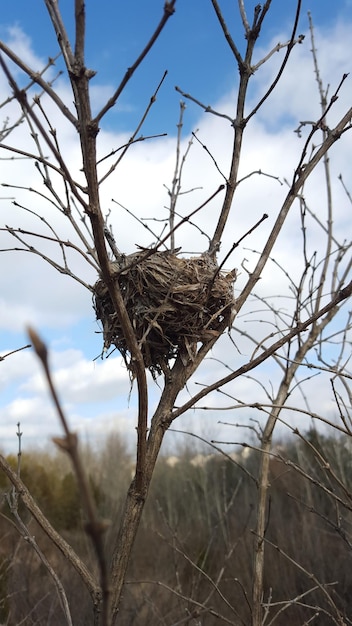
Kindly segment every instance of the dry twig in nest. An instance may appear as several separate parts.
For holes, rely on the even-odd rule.
[[[122,269],[116,262],[116,275],[127,310],[143,355],[145,367],[150,369],[153,375],[159,374],[167,369],[171,360],[179,356],[185,364],[193,359],[199,342],[203,343],[221,334],[224,328],[231,325],[234,309],[233,283],[235,278],[235,272],[224,273],[219,271],[216,263],[206,254],[198,257],[180,258],[171,251],[158,251],[146,258],[145,250],[125,257]],[[94,305],[97,318],[102,322],[105,350],[114,344],[122,355],[129,370],[133,372],[126,343],[119,320],[115,311],[107,288],[102,280],[98,280],[94,287]]]

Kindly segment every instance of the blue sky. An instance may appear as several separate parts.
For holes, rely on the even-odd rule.
[[[136,243],[148,246],[151,237],[126,213],[116,213],[112,198],[144,217],[158,217],[167,201],[165,187],[172,180],[180,95],[173,89],[177,85],[205,103],[230,111],[237,82],[236,65],[222,37],[209,0],[178,0],[176,10],[150,55],[131,81],[114,111],[104,121],[100,139],[101,150],[107,152],[122,144],[134,129],[164,71],[168,69],[168,76],[143,130],[143,134],[168,133],[166,138],[138,146],[103,190],[103,205],[112,211],[112,222],[121,247],[131,251]],[[58,274],[37,257],[14,252],[0,254],[0,350],[2,355],[27,343],[24,327],[28,322],[39,328],[50,345],[55,372],[72,422],[81,434],[98,438],[117,425],[125,437],[134,437],[134,395],[129,398],[129,380],[116,354],[106,361],[94,360],[101,352],[101,335],[92,310],[90,293],[69,278]],[[307,39],[304,44],[295,50],[286,76],[272,101],[255,120],[246,145],[243,173],[259,168],[282,178],[291,176],[301,145],[292,131],[301,119],[316,119],[319,109]],[[98,72],[93,81],[93,105],[99,108],[103,97],[109,96],[148,39],[162,12],[163,1],[137,2],[87,3],[87,65]],[[40,371],[32,355],[27,351],[0,363],[0,444],[9,449],[16,445],[15,424],[20,419],[30,446],[45,440],[57,430],[56,420],[48,401]],[[315,25],[323,79],[336,87],[343,72],[352,72],[352,62],[345,43],[352,32],[352,1],[303,0],[299,32],[307,33],[307,10],[311,11]],[[34,0],[28,12],[28,1],[17,0],[2,7],[0,38],[13,43],[38,70],[47,57],[56,55],[57,45],[43,1]],[[245,207],[234,226],[235,232],[244,233],[265,210],[269,213],[268,223],[247,247],[259,248],[284,193],[283,187],[263,177],[257,187],[250,185],[239,191],[239,205]],[[188,102],[184,124],[184,148],[192,130],[199,127],[202,140],[210,146],[219,163],[227,169],[229,129]],[[222,182],[215,177],[202,148],[193,149],[185,176],[185,188],[202,188],[182,202],[183,211],[200,202]],[[274,0],[258,45],[260,52],[289,38],[296,2]],[[18,184],[20,167],[22,184],[41,187],[33,169],[23,162],[15,169],[3,161],[1,181]],[[236,1],[225,0],[222,5],[240,49],[245,46]],[[75,168],[79,169],[76,137],[57,117],[57,124],[62,133],[62,147]],[[1,222],[17,226],[30,223],[29,218],[4,199],[0,205]],[[291,258],[290,271],[294,272],[295,236],[291,222],[276,253],[279,259]],[[249,101],[254,102],[264,91],[274,71],[268,65],[255,75]],[[338,225],[342,233],[350,222],[350,212],[341,191],[337,186]],[[346,140],[334,152],[332,170],[335,178],[349,161]],[[266,292],[289,296],[282,275],[272,282],[270,275],[263,282]],[[205,241],[190,228],[181,242],[186,249],[200,251]],[[321,184],[317,177],[309,189],[314,207],[321,204]],[[209,380],[219,372],[215,361],[208,361],[201,380]],[[97,277],[75,259],[73,263],[91,284]],[[62,3],[69,33],[72,29],[71,2]],[[350,100],[351,86],[349,81],[337,106],[343,109]],[[62,78],[57,84],[60,95],[71,102],[67,82]],[[243,247],[232,263],[239,267],[250,254]],[[29,209],[38,206],[27,194],[19,193],[19,198]],[[211,228],[214,217],[211,208],[204,213],[204,223]],[[55,223],[65,237],[73,236],[55,216]],[[248,379],[239,383],[244,395],[252,393]],[[224,339],[214,357],[222,356],[228,349]],[[1,81],[0,102],[7,96],[6,83]],[[246,2],[249,17],[257,2]],[[4,198],[15,194],[6,188],[0,195]],[[267,382],[273,374],[269,368],[262,378]],[[0,239],[0,248],[9,247],[11,242]],[[242,272],[236,288],[240,289],[244,279]],[[203,429],[212,428],[203,416]],[[275,67],[283,56],[272,59]],[[232,236],[223,245],[231,246]],[[323,401],[329,406],[329,393]]]
[[[143,65],[132,79],[117,108],[109,118],[110,124],[129,131],[134,123],[137,115],[141,114],[164,71],[168,69],[168,77],[159,95],[158,104],[152,111],[146,126],[148,132],[173,131],[178,114],[179,97],[174,90],[175,84],[207,104],[211,101],[217,101],[223,93],[237,84],[237,71],[231,53],[224,39],[219,35],[220,31],[210,0],[177,0],[176,10]],[[129,2],[112,2],[102,9],[99,2],[87,1],[87,44],[86,51],[87,65],[98,72],[93,85],[109,84],[113,88],[144,46],[162,14],[163,0],[157,0]],[[44,3],[40,0],[34,0],[29,11],[27,0],[16,0],[16,4],[4,3],[1,20],[0,35],[6,34],[6,28],[16,24],[32,38],[34,50],[45,58],[56,54],[58,47]],[[298,33],[307,31],[307,11],[311,12],[316,26],[330,27],[338,18],[342,21],[351,17],[352,6],[350,0],[303,0]],[[269,41],[279,33],[288,37],[296,6],[296,0],[274,0],[260,37],[260,45]],[[225,0],[221,5],[240,50],[244,52],[245,42],[236,0]],[[73,37],[73,3],[65,1],[61,3],[69,34]],[[185,129],[190,130],[198,115],[198,110],[192,108],[185,120]],[[257,2],[246,2],[249,20]]]

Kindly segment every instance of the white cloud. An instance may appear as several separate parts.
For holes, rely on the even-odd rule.
[[[116,397],[118,388],[121,394],[128,392],[129,385],[127,373],[120,358],[111,358],[101,361],[87,361],[78,350],[69,350],[58,354],[54,354],[52,359],[54,372],[53,378],[61,395],[66,403],[73,404],[104,403]],[[22,390],[35,394],[42,393],[47,387],[40,369],[22,385]],[[63,364],[56,368],[58,362]]]
[[[58,352],[50,349],[50,359],[53,379],[71,429],[84,433],[90,432],[93,439],[107,433],[113,422],[125,430],[134,426],[135,414],[133,400],[129,409],[128,396],[131,384],[127,373],[120,358],[112,357],[103,361],[88,361],[79,350],[71,349]],[[0,409],[0,445],[15,449],[17,444],[15,435],[16,425],[20,421],[25,440],[31,444],[42,443],[59,432],[61,428],[51,400],[49,396],[48,387],[40,363],[31,350],[7,358],[1,365],[0,389],[2,396],[2,405]]]
[[[7,34],[6,43],[9,48],[15,51],[17,57],[23,60],[27,66],[32,68],[36,71],[40,71],[46,64],[48,60],[41,58],[35,53],[32,40],[22,29],[18,24],[16,24],[7,28]],[[28,84],[28,78],[23,71],[18,68],[18,66],[10,62],[9,65],[11,72],[15,74],[17,79],[20,76],[25,79],[25,84]],[[2,80],[6,81],[2,73]]]

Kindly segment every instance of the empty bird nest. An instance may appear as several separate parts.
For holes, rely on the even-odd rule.
[[[235,279],[235,272],[223,273],[208,254],[190,258],[181,258],[171,251],[158,251],[143,250],[124,257],[120,263],[113,263],[115,278],[119,285],[127,312],[143,356],[145,366],[155,375],[165,372],[170,361],[179,356],[184,364],[193,360],[196,353],[197,344],[218,337],[232,321],[234,312],[234,303],[233,283]],[[93,301],[97,319],[102,322],[105,350],[114,345],[120,351],[128,368],[133,376],[133,366],[121,324],[114,307],[107,287],[102,280],[98,280],[94,287]]]

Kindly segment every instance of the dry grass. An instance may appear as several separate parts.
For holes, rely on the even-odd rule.
[[[169,251],[156,252],[146,258],[146,250],[125,257],[123,267],[116,266],[116,275],[127,310],[143,355],[145,365],[154,375],[166,370],[170,361],[179,355],[184,363],[193,359],[199,342],[203,343],[218,335],[232,322],[234,307],[233,283],[235,278],[235,272],[226,273],[219,272],[217,264],[206,254],[198,257],[181,258]],[[115,311],[107,287],[100,279],[95,285],[94,305],[97,318],[102,322],[105,348],[115,345],[122,355],[128,368],[132,371],[128,350],[120,322]]]

